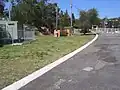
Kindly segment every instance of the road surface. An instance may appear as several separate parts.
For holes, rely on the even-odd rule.
[[[96,42],[95,42],[87,48],[81,52],[77,54],[73,57],[67,61],[48,72],[42,76],[31,82],[19,90],[120,90],[120,34],[116,34],[108,33],[110,34],[104,33],[106,34],[101,34]]]

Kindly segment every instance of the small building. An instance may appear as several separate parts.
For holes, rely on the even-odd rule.
[[[10,41],[8,42],[12,41],[13,43],[13,41],[18,39],[17,25],[17,21],[5,21],[1,20],[0,23],[0,31],[2,40],[5,40],[3,41],[7,42]]]
[[[5,43],[14,43],[18,42],[16,43],[26,40],[34,40],[35,38],[35,30],[34,30],[30,27],[28,27],[24,25],[25,26],[21,29],[18,29],[18,23],[17,25],[18,21],[7,21],[1,20],[0,23],[0,38],[2,41],[3,39]]]

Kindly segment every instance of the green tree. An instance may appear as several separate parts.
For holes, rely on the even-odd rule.
[[[3,15],[4,7],[4,2],[2,1],[0,1],[0,19]],[[4,46],[3,45],[3,39],[2,41],[3,35],[3,30],[4,29],[0,28],[0,47]]]
[[[54,4],[50,3],[47,5],[46,11],[45,15],[46,13],[45,17],[46,15],[45,20],[46,18],[45,23],[47,24],[44,24],[48,26],[47,27],[51,30],[53,30],[55,28],[56,14],[56,8],[57,4],[55,2]],[[58,11],[59,13],[59,8]]]
[[[73,27],[75,24],[75,18],[74,13],[72,13],[72,17]]]
[[[70,17],[67,10],[64,12],[61,10],[59,14],[59,26],[62,30],[62,28],[70,26]]]
[[[64,26],[70,26],[70,17],[67,10],[66,11],[64,14],[63,18],[64,22],[63,20]]]
[[[0,1],[0,16],[4,15],[3,14],[4,8],[4,2],[2,1]]]
[[[99,25],[100,21],[100,18],[97,16],[99,16],[98,11],[94,8],[92,9],[90,9],[87,11],[84,10],[80,11],[80,16],[79,20],[80,26],[84,34],[87,33],[92,26],[93,25]]]
[[[80,28],[80,20],[79,19],[75,19],[75,22],[74,27],[79,28]]]
[[[82,31],[85,35],[88,31],[90,27],[90,25],[89,16],[87,11],[82,10],[81,12],[80,10],[80,16],[79,21],[80,19],[80,26],[82,30]]]
[[[40,28],[43,26],[47,27],[51,30],[51,29],[53,30],[55,27],[56,8],[57,4],[55,3],[48,3],[48,0],[42,0],[38,2],[35,1],[37,0],[25,0],[20,3],[14,6],[12,12],[12,20],[16,20],[20,22],[18,23],[24,24],[28,24],[33,25],[40,29],[41,33],[42,31],[45,32]],[[52,32],[54,31],[52,31],[50,31]]]
[[[62,29],[64,28],[64,13],[61,9],[59,16],[59,28]]]
[[[99,20],[98,15],[99,15],[97,9],[93,8],[91,9],[90,9],[86,12],[88,12],[88,15],[91,27],[93,25],[98,25],[100,22],[100,18]]]

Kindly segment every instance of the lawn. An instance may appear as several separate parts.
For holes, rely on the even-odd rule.
[[[64,37],[56,38],[52,36],[38,36],[36,40],[29,43],[25,43],[24,45],[20,46],[15,46],[7,45],[1,48],[0,49],[0,89],[9,85],[18,80],[39,69],[50,63],[54,62],[57,58],[58,59],[63,56],[78,48],[86,43],[94,37],[95,36],[89,35],[87,36],[78,36]]]

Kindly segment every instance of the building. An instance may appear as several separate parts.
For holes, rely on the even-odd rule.
[[[15,21],[7,21],[1,20],[0,23],[0,39],[5,43],[13,43],[11,44],[16,43],[27,40],[34,40],[35,38],[35,30],[32,28],[28,26],[23,25],[25,26],[24,27],[20,29],[18,29],[18,25],[16,24],[19,22]]]

